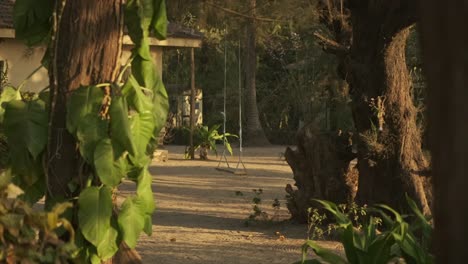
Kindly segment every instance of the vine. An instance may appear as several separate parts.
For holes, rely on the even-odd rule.
[[[80,258],[86,262],[97,263],[110,259],[118,251],[120,243],[125,243],[131,248],[135,247],[140,233],[152,234],[152,216],[155,206],[151,188],[152,180],[148,168],[153,153],[157,145],[157,137],[165,122],[168,111],[168,97],[164,86],[157,72],[150,53],[149,39],[151,34],[160,39],[164,39],[166,35],[167,20],[164,0],[127,0],[123,5],[124,21],[128,34],[135,45],[128,65],[131,66],[131,75],[124,81],[120,72],[113,82],[80,87],[72,92],[67,100],[66,131],[76,139],[78,151],[84,163],[81,170],[86,182],[80,191],[78,183],[69,183],[68,189],[78,189],[75,196],[67,201],[75,204],[71,215],[77,215],[76,236],[74,243],[78,246]],[[15,147],[10,149],[7,166],[12,175],[12,181],[23,189],[25,193],[20,197],[31,204],[43,197],[47,190],[47,160],[47,148],[50,133],[49,110],[56,96],[45,90],[29,99],[22,98],[19,89],[6,86],[0,95],[0,124],[5,133],[7,144]],[[66,1],[15,0],[14,16],[16,35],[28,45],[48,44],[49,49],[42,61],[50,72],[51,80],[55,82],[54,65],[48,65],[48,61],[54,62],[56,52],[54,42],[56,37],[55,33],[60,15],[56,10],[63,10]],[[119,208],[113,201],[113,194],[123,179],[132,180],[136,185],[136,193],[126,198]],[[45,203],[52,207],[55,202],[50,199]]]

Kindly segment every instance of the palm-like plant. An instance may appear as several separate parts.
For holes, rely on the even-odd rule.
[[[220,141],[224,143],[226,149],[232,156],[232,148],[228,140],[228,137],[236,137],[238,136],[230,133],[222,133],[220,134],[218,130],[221,125],[214,125],[210,128],[207,126],[203,126],[201,125],[197,127],[194,136],[194,152],[199,150],[200,158],[204,160],[208,159],[208,150],[214,151],[217,156],[217,150],[216,143]],[[186,151],[186,158],[187,158],[190,151]]]

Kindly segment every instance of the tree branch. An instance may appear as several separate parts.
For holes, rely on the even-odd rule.
[[[314,35],[319,41],[322,46],[323,46],[323,50],[328,53],[330,53],[338,55],[346,55],[349,51],[349,47],[347,47],[335,41],[324,36],[317,32],[315,32]]]
[[[279,20],[270,18],[258,17],[254,16],[256,17],[251,16],[223,7],[209,2],[205,2],[205,4],[206,4],[213,7],[223,11],[230,14],[238,16],[244,18],[249,19],[253,19],[258,21],[267,22],[278,22],[287,23],[288,21]]]

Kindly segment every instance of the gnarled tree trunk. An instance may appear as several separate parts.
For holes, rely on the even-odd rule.
[[[320,132],[311,125],[307,125],[299,131],[297,138],[298,142],[296,151],[287,147],[285,154],[285,158],[292,169],[294,174],[295,185],[297,189],[288,184],[285,191],[289,194],[287,205],[293,219],[302,223],[306,223],[308,219],[308,208],[315,206],[312,199],[320,199],[333,201],[337,203],[348,204],[353,200],[356,193],[357,185],[357,174],[353,164],[349,163],[355,156],[352,152],[352,143],[349,135],[341,134],[335,134]]]
[[[375,10],[375,14],[354,10],[352,14],[353,34],[353,41],[347,63],[348,77],[352,99],[353,114],[356,128],[359,133],[358,152],[359,187],[356,199],[358,203],[385,203],[401,210],[406,207],[405,193],[416,199],[424,212],[430,213],[430,203],[428,197],[431,193],[430,188],[426,188],[427,179],[423,177],[428,165],[422,151],[421,144],[421,133],[416,122],[417,111],[413,104],[411,96],[411,81],[406,64],[405,49],[411,23],[405,16],[384,17],[380,19],[376,17],[379,10]]]

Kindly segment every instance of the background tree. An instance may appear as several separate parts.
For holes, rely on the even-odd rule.
[[[341,76],[349,83],[352,100],[352,110],[357,133],[359,181],[357,200],[361,203],[386,203],[397,208],[405,207],[404,193],[416,198],[426,214],[430,212],[431,190],[426,177],[428,164],[421,148],[421,132],[416,120],[417,112],[411,96],[411,82],[406,63],[406,46],[411,26],[416,22],[416,1],[322,1],[318,4],[322,11],[322,22],[332,33],[332,39],[320,36],[325,50],[337,54],[340,62],[338,69]]]

